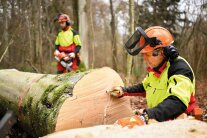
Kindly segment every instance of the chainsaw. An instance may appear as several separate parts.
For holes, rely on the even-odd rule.
[[[142,118],[140,117],[142,116],[133,115],[135,116],[122,118],[117,120],[117,121],[113,124],[118,126],[132,128],[136,126],[141,126],[146,124]]]
[[[68,72],[72,72],[74,70],[71,68],[73,64],[72,59],[71,57],[67,55],[63,52],[60,53],[57,49],[54,53],[56,61],[60,63]]]

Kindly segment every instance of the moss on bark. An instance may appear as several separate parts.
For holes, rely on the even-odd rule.
[[[17,77],[26,77],[20,80],[16,79],[17,83],[21,81],[20,85],[24,87],[28,87],[28,90],[22,91],[23,88],[17,90],[11,93],[17,93],[15,101],[10,102],[9,96],[5,96],[0,94],[0,108],[5,110],[1,110],[0,113],[5,113],[6,110],[11,109],[15,111],[24,129],[28,132],[35,137],[45,135],[49,133],[54,132],[59,111],[59,110],[66,99],[72,95],[73,88],[78,81],[85,75],[89,73],[89,71],[85,72],[75,73],[71,73],[60,75],[39,75],[40,79],[34,79],[36,74],[32,73],[26,73],[15,71],[14,75],[9,75],[6,81],[2,81],[5,79],[0,77],[0,90],[4,90],[4,95],[6,90],[10,94],[10,87],[12,87],[12,84],[9,85],[9,87],[2,87],[11,81],[8,79],[15,80],[14,76]],[[19,97],[23,98],[20,108],[17,103],[19,103]],[[8,70],[4,70],[4,72],[1,69],[0,74],[5,75],[3,74]],[[12,90],[15,90],[15,87],[19,85],[15,84]]]

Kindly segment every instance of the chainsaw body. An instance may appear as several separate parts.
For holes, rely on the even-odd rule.
[[[72,59],[69,55],[69,54],[64,53],[66,52],[59,52],[57,49],[54,53],[56,61],[60,63],[66,70],[67,72],[71,72],[74,70],[71,68],[73,64]]]

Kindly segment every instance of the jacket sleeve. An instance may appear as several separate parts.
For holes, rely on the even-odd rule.
[[[77,32],[78,31],[72,30],[73,34],[73,42],[74,42],[76,46],[75,51],[76,54],[80,52],[81,46],[81,41],[79,36]]]
[[[146,93],[142,83],[140,84],[135,85],[128,87],[123,87],[124,96],[144,96],[145,98],[146,94]]]
[[[80,52],[81,46],[76,46],[75,51],[76,54]]]
[[[183,103],[178,97],[174,96],[170,96],[167,98],[157,106],[153,108],[149,109],[145,109],[145,110],[147,113],[150,119],[154,119],[161,122],[164,121],[172,119],[174,119],[184,112],[186,109],[187,108],[185,104],[183,104]]]
[[[58,45],[56,46],[60,45],[59,38],[59,34],[58,34],[55,41],[55,45]]]
[[[59,50],[60,45],[55,45],[55,49],[58,50]]]
[[[72,29],[73,35],[73,41],[77,47],[78,46],[81,47],[82,43],[81,45],[81,41],[77,31],[73,30]]]

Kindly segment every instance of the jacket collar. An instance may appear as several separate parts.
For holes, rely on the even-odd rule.
[[[66,31],[70,29],[70,26],[66,26],[63,30],[64,31]]]
[[[154,77],[155,75],[158,79],[159,78],[165,68],[167,64],[167,60],[165,58],[158,66],[154,68],[148,67],[147,66],[147,70],[150,72],[153,72],[154,73]]]

